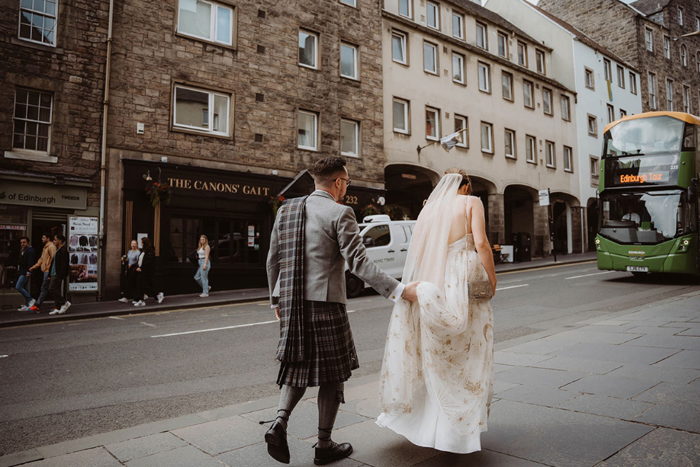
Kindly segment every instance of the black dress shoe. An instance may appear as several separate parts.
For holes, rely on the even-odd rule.
[[[324,465],[348,457],[353,451],[352,445],[349,443],[338,444],[334,442],[331,442],[331,446],[326,448],[315,448],[315,452],[314,465]]]
[[[279,422],[275,421],[270,428],[265,434],[265,441],[267,445],[269,455],[279,462],[286,464],[290,464],[290,454],[287,441],[287,434],[285,429]]]

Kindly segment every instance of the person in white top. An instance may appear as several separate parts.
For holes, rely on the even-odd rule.
[[[197,271],[194,277],[195,281],[202,287],[202,292],[199,297],[207,297],[211,288],[208,282],[208,275],[210,268],[210,247],[208,244],[208,239],[206,235],[200,235],[199,244],[197,251],[198,259],[198,266]]]
[[[632,206],[628,206],[628,210],[627,214],[623,215],[622,219],[620,220],[629,220],[633,221],[638,225],[640,225],[641,219],[640,220],[640,215],[634,212],[633,213],[633,208]]]

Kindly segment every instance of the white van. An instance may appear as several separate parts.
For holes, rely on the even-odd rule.
[[[368,256],[381,270],[400,281],[406,260],[409,245],[416,222],[415,220],[401,221],[392,221],[388,215],[375,215],[363,217],[363,222],[359,225],[363,243],[366,248]],[[356,297],[362,292],[367,285],[361,280],[346,270],[346,282],[347,296],[351,298]]]

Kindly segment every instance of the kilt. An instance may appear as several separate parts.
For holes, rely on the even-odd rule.
[[[307,387],[318,386],[330,383],[338,383],[347,381],[351,375],[352,370],[359,368],[357,354],[349,323],[345,305],[336,303],[309,301],[304,300],[303,327],[307,353],[305,360],[298,362],[281,362],[277,382],[280,386],[285,385],[296,387]]]

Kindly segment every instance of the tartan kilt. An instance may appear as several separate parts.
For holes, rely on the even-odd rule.
[[[352,371],[360,367],[345,305],[337,303],[310,301],[304,300],[303,325],[307,354],[306,360],[298,362],[281,362],[277,384],[298,387],[309,387],[332,383],[338,383],[348,381]]]

